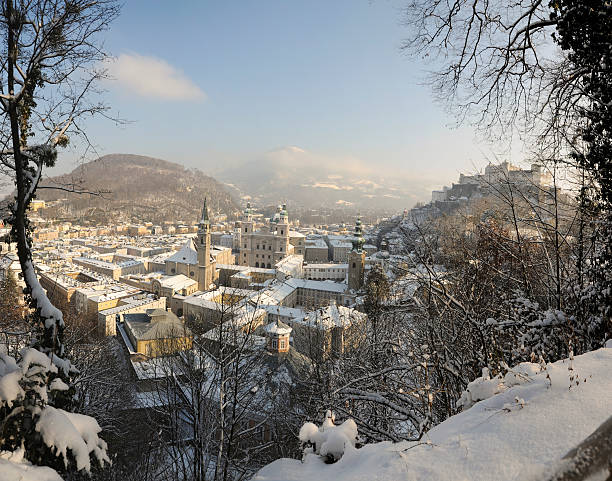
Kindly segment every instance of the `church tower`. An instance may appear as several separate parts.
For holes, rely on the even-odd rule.
[[[288,255],[289,243],[289,225],[286,204],[283,204],[280,211],[278,220],[276,224],[276,232],[275,236],[276,246],[276,263]]]
[[[198,258],[198,289],[202,291],[207,291],[212,281],[214,268],[211,264],[210,259],[210,248],[211,242],[210,223],[206,200],[205,198],[200,221],[198,225],[196,245]]]
[[[237,264],[244,266],[249,266],[251,259],[252,240],[253,228],[253,220],[251,206],[250,202],[247,202],[246,208],[243,212],[240,223],[239,248],[239,258]]]
[[[287,211],[286,204],[283,204],[280,213],[279,220],[276,227],[277,234],[283,237],[289,237],[289,230],[288,215]]]
[[[355,226],[354,237],[352,241],[353,246],[351,251],[348,256],[348,285],[351,290],[358,290],[364,285],[365,259],[366,255],[363,246],[365,242],[362,233],[362,226],[360,216],[358,215]]]

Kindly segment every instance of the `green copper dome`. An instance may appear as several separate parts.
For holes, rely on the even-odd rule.
[[[353,238],[352,242],[353,246],[353,250],[357,252],[361,252],[365,243],[365,238],[364,240],[363,235],[362,224],[359,213],[355,225],[355,229]]]

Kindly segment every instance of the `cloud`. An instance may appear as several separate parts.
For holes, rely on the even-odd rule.
[[[335,184],[331,183],[318,182],[311,185],[304,184],[305,187],[322,188],[326,189],[339,190],[351,190],[354,188],[351,186],[339,186]]]
[[[383,187],[383,186],[377,183],[370,180],[365,180],[364,179],[353,182],[357,185],[373,188],[371,189],[379,189]],[[390,187],[388,188],[391,190],[397,190]]]
[[[119,85],[134,93],[144,97],[150,97],[165,100],[194,101],[202,101],[206,99],[206,93],[181,71],[177,69],[164,60],[156,57],[144,56],[132,53],[124,53],[114,60],[109,62],[108,67],[109,73]]]
[[[311,171],[322,170],[326,177],[331,180],[343,178],[348,174],[352,177],[359,175],[363,176],[380,175],[382,170],[381,165],[367,162],[353,156],[341,155],[328,155],[315,153],[294,145],[289,145],[271,150],[260,156],[264,160],[268,159],[281,164],[289,166],[294,165],[308,165]],[[331,169],[334,172],[327,172]]]

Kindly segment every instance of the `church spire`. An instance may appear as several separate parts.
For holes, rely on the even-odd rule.
[[[208,224],[209,222],[209,216],[207,206],[207,199],[205,198],[204,200],[202,212],[201,217],[200,224]]]

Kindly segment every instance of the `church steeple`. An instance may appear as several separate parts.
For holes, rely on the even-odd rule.
[[[365,252],[363,248],[365,241],[363,234],[361,219],[359,213],[355,224],[355,228],[352,241],[353,248],[348,256],[349,265],[348,272],[348,284],[350,289],[354,290],[358,290],[363,286],[365,270]]]
[[[212,273],[215,266],[211,267],[210,251],[211,243],[210,223],[207,205],[207,200],[205,197],[200,220],[198,224],[198,228],[196,240],[196,244],[198,256],[198,290],[207,291],[212,281]]]
[[[352,250],[356,252],[362,252],[365,241],[363,237],[362,222],[359,213],[356,220],[354,234],[352,242],[353,248]]]
[[[209,215],[207,205],[207,200],[205,197],[202,210],[201,217],[199,224],[201,226],[205,224],[209,224],[210,223],[209,219]]]

